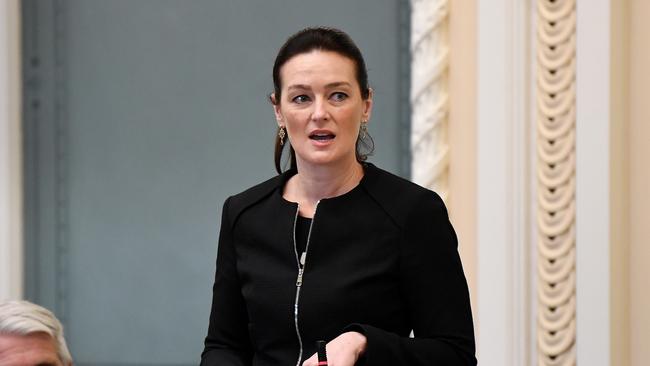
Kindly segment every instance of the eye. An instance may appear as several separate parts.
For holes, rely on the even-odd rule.
[[[309,101],[310,100],[308,96],[306,95],[297,95],[299,96],[295,96],[292,100],[292,102],[299,104],[301,104]]]
[[[336,92],[332,94],[330,98],[335,101],[342,101],[348,98],[348,95],[342,92]]]

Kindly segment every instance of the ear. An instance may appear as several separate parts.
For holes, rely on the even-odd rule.
[[[374,90],[371,88],[369,88],[369,95],[367,99],[363,101],[364,104],[363,109],[362,116],[362,120],[367,121],[369,121],[372,113]]]
[[[270,98],[273,108],[276,120],[278,126],[283,126],[284,124],[284,119],[280,109],[280,104],[278,100],[276,98],[275,93],[270,94]]]

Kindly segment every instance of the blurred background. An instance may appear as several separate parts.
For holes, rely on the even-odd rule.
[[[375,94],[373,115],[368,127],[377,147],[369,161],[442,194],[460,239],[459,249],[470,286],[480,365],[644,365],[650,357],[650,298],[646,283],[650,275],[650,165],[650,39],[650,3],[644,0],[337,0],[327,2],[191,0],[0,0],[0,300],[25,298],[49,308],[62,320],[76,365],[197,365],[207,327],[222,201],[226,198],[274,175],[272,155],[276,123],[267,96],[272,90],[271,69],[277,50],[288,36],[306,26],[324,25],[342,28],[363,51]]]

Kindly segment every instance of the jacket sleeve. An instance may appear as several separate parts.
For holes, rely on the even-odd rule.
[[[467,284],[457,250],[457,236],[448,218],[447,211],[441,198],[435,193],[428,191],[428,196],[419,200],[410,211],[403,229],[403,237],[401,247],[400,278],[404,299],[409,309],[414,338],[405,337],[365,324],[354,324],[345,329],[358,331],[367,337],[367,345],[363,358],[358,364],[369,366],[396,365],[476,365],[473,325]]]
[[[207,337],[205,339],[205,346],[201,356],[201,366],[242,366],[251,364],[252,356],[252,349],[248,332],[248,320],[246,309],[236,268],[236,259],[232,239],[232,223],[229,214],[229,197],[224,204],[220,230],[212,304]]]

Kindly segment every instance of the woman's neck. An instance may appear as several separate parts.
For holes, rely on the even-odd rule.
[[[312,217],[314,212],[316,203],[321,199],[335,197],[346,193],[350,191],[358,185],[363,176],[363,167],[355,160],[335,165],[314,165],[298,161],[298,173],[290,179],[285,188],[285,197],[300,204],[300,215],[308,217]]]

